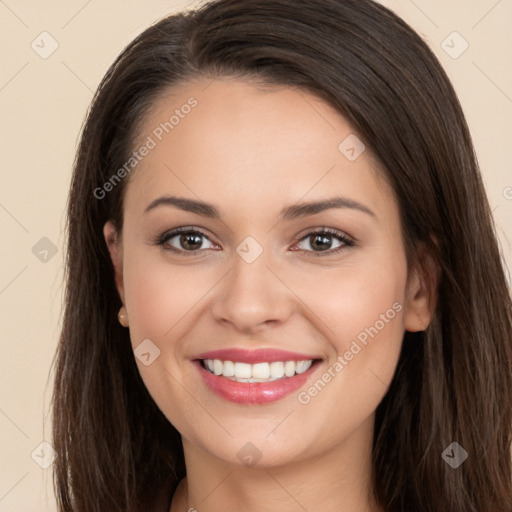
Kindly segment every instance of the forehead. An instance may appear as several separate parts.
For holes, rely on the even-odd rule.
[[[264,202],[296,202],[307,194],[309,200],[333,191],[352,195],[354,200],[367,200],[377,203],[392,199],[392,192],[383,179],[379,165],[367,149],[357,156],[364,147],[348,122],[332,107],[313,94],[283,86],[263,86],[240,80],[218,79],[189,82],[167,90],[154,104],[144,119],[135,148],[150,146],[130,177],[125,204],[149,203],[157,194],[170,193],[212,199],[231,199],[240,212],[240,205],[257,206]]]

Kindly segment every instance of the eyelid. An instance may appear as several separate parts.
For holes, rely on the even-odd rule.
[[[355,244],[358,240],[344,231],[335,228],[331,228],[326,226],[321,226],[316,228],[310,228],[304,231],[297,235],[296,240],[299,241],[312,235],[317,234],[321,234],[326,233],[334,237],[338,237],[347,241],[349,241]]]

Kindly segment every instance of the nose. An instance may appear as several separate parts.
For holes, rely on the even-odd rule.
[[[260,257],[249,264],[237,255],[234,255],[234,263],[232,269],[221,282],[211,306],[215,320],[245,334],[256,332],[272,324],[277,325],[281,324],[289,318],[293,310],[293,294],[279,278],[277,272],[270,268],[264,251]]]

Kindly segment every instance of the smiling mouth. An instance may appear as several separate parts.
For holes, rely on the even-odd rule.
[[[203,368],[208,372],[214,375],[226,378],[231,381],[243,383],[259,383],[272,382],[278,380],[285,380],[305,372],[314,364],[320,361],[318,359],[302,360],[262,362],[252,364],[227,360],[213,359],[202,359],[201,362]]]

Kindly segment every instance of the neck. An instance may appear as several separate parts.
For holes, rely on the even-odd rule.
[[[248,512],[270,512],[316,510],[328,512],[383,512],[372,500],[371,481],[371,442],[373,434],[373,415],[339,445],[326,447],[322,452],[287,464],[248,468],[242,465],[231,464],[216,457],[183,440],[187,472],[187,476],[180,484],[173,500],[171,512],[237,512],[242,509]]]

